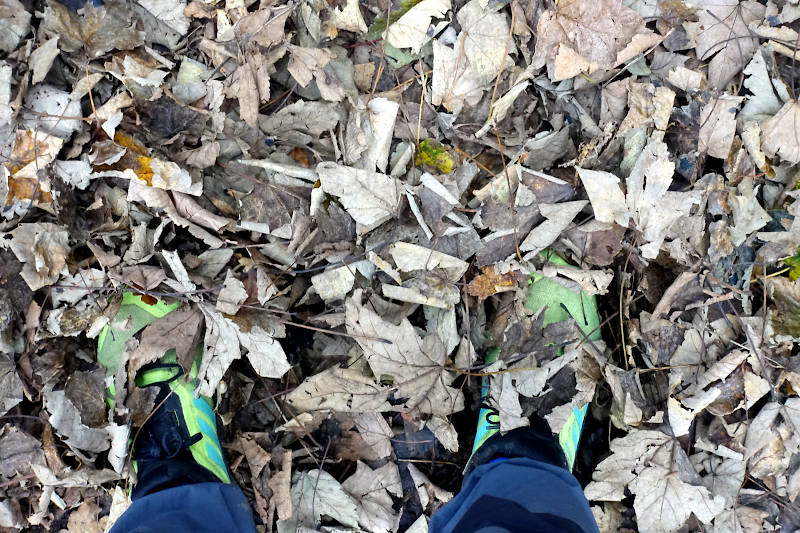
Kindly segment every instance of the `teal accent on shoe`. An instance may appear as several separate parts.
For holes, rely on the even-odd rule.
[[[489,393],[489,377],[482,377],[481,395],[482,405],[487,405],[480,408],[475,438],[472,450],[473,454],[487,439],[499,431],[499,422],[497,410],[488,406],[487,402]],[[485,363],[490,364],[496,361],[499,354],[499,348],[493,348],[486,352]]]
[[[215,473],[224,472],[226,478],[229,478],[226,465],[222,453],[222,448],[218,436],[214,414],[207,400],[202,397],[193,399],[197,409],[203,413],[206,417],[198,417],[198,423],[204,439],[199,442],[205,444],[205,456],[211,461],[216,464]]]

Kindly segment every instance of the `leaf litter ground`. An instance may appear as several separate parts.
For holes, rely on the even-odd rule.
[[[800,525],[800,368],[796,344],[800,334],[800,121],[798,53],[800,9],[796,1],[571,0],[549,1],[352,0],[292,2],[142,0],[93,4],[0,0],[0,529],[41,531],[107,531],[129,503],[128,438],[154,408],[152,394],[129,385],[136,370],[172,347],[185,367],[201,345],[200,392],[213,396],[231,471],[250,499],[261,530],[426,531],[429,516],[458,490],[471,444],[482,376],[493,375],[490,401],[502,414],[503,431],[525,425],[535,413],[558,432],[572,408],[591,404],[576,468],[601,531],[736,531],[794,529]],[[598,297],[602,340],[586,342],[573,320],[543,328],[543,313],[525,305],[532,274]],[[96,362],[97,336],[115,317],[123,291],[180,304],[126,344],[120,368],[108,374]],[[482,356],[497,345],[501,360],[487,368]],[[102,400],[109,384],[116,385],[114,409]],[[552,252],[570,261],[575,269],[544,260]]]

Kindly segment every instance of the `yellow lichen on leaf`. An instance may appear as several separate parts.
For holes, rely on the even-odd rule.
[[[439,142],[433,139],[425,139],[419,143],[419,150],[416,157],[416,164],[423,164],[431,166],[446,174],[451,172],[455,165],[453,160],[448,153],[446,147]]]
[[[154,173],[151,167],[152,158],[147,155],[147,150],[133,138],[121,132],[117,132],[114,137],[114,141],[121,146],[127,149],[126,154],[116,163],[111,168],[122,171],[126,169],[131,169],[136,175],[138,179],[151,186]]]

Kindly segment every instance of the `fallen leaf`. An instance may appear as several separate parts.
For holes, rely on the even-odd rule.
[[[408,464],[407,467],[410,473],[417,491],[423,511],[428,510],[432,511],[436,509],[441,505],[449,501],[453,498],[453,494],[435,485],[416,467],[412,464]]]
[[[59,36],[61,49],[67,52],[76,52],[82,49],[93,59],[101,56],[112,50],[130,50],[143,43],[144,33],[137,30],[133,13],[128,5],[122,2],[112,2],[95,8],[94,4],[84,7],[80,14],[57,2],[50,2],[45,6],[43,27],[46,32]]]
[[[21,223],[10,234],[12,238],[8,245],[20,261],[24,263],[21,275],[31,289],[35,290],[53,284],[61,275],[66,273],[66,260],[69,253],[68,232],[64,229],[54,224],[48,223]]]
[[[631,491],[635,493],[634,506],[637,516],[639,527],[647,531],[662,532],[669,532],[678,530],[692,514],[702,523],[709,524],[724,509],[724,500],[720,495],[712,498],[707,488],[688,484],[681,480],[677,472],[658,466],[653,466],[642,471],[630,484]]]
[[[280,468],[278,472],[272,476],[269,482],[269,487],[273,492],[273,496],[271,502],[274,501],[279,520],[289,520],[293,513],[293,504],[291,494],[291,482],[292,474],[291,470],[292,460],[292,452],[286,449],[283,453]]]
[[[56,175],[69,185],[80,190],[84,190],[89,186],[91,179],[96,178],[92,174],[92,169],[90,164],[86,161],[74,160],[69,161],[55,161],[53,168]]]
[[[322,188],[326,193],[336,196],[355,221],[362,226],[359,232],[363,233],[377,227],[384,222],[394,217],[399,206],[401,186],[398,180],[384,174],[346,167],[330,162],[324,162],[317,165],[317,171]]]
[[[343,9],[335,8],[334,13],[334,23],[337,28],[344,30],[363,34],[367,32],[368,28],[359,7],[359,2],[356,0],[347,0]]]
[[[138,3],[150,12],[154,17],[174,30],[181,35],[186,35],[189,29],[189,19],[183,14],[186,7],[186,0],[140,0]]]
[[[693,192],[680,192],[667,190],[673,178],[675,164],[669,160],[666,144],[659,141],[651,141],[639,157],[626,182],[628,194],[624,196],[618,185],[619,179],[612,174],[606,172],[577,169],[592,204],[597,220],[609,223],[613,222],[626,227],[631,218],[642,233],[647,244],[642,246],[642,253],[645,258],[656,258],[670,227],[682,217],[688,215],[692,206],[700,202],[699,195]]]
[[[417,155],[417,163],[420,163],[431,166],[443,173],[448,173],[452,171],[454,166],[454,162],[447,152],[446,148],[439,142],[432,139],[425,139],[420,143]]]
[[[306,87],[311,81],[313,77],[322,75],[322,68],[330,62],[334,57],[332,53],[326,49],[307,48],[289,45],[290,59],[287,68],[289,72],[292,76],[301,86]]]
[[[442,18],[451,7],[450,0],[422,0],[410,8],[397,20],[389,25],[384,37],[388,43],[397,48],[410,48],[412,54],[418,54],[423,45],[429,40],[428,29],[433,18]]]
[[[69,446],[74,449],[97,453],[109,449],[110,443],[109,433],[105,429],[97,428],[91,428],[81,423],[80,412],[65,395],[64,391],[51,391],[45,394],[44,408],[49,412],[48,421]]]
[[[353,287],[355,280],[355,267],[350,265],[346,265],[340,267],[334,268],[322,273],[314,275],[311,279],[313,286],[319,295],[325,302],[329,302],[344,299]]]
[[[283,376],[291,367],[287,360],[286,355],[280,342],[271,331],[266,331],[256,324],[238,324],[239,329],[237,335],[241,346],[247,349],[247,358],[255,371],[259,376],[277,379]]]
[[[289,370],[290,366],[280,343],[275,337],[272,331],[266,331],[254,320],[237,315],[236,321],[224,316],[214,308],[206,304],[201,304],[200,309],[205,318],[204,355],[198,371],[200,382],[198,389],[202,394],[211,396],[232,362],[241,357],[240,346],[248,350],[247,357],[256,373],[263,377],[280,378]]]
[[[748,25],[763,18],[766,8],[758,2],[747,0],[741,2],[737,0],[712,0],[703,4],[703,8],[698,10],[697,35],[695,39],[695,50],[698,60],[709,63],[708,70],[708,79],[713,88],[722,89],[727,82],[745,66],[758,46],[758,40],[751,35]]]
[[[730,228],[731,241],[734,246],[740,246],[750,234],[768,224],[772,219],[766,211],[762,208],[757,199],[759,187],[752,187],[752,182],[749,182],[749,186],[745,188],[745,184],[749,181],[743,181],[740,185],[740,189],[743,194],[729,195],[728,200],[733,216],[733,224]]]
[[[517,52],[513,41],[509,36],[509,26],[507,17],[504,13],[495,11],[484,5],[478,0],[470,0],[457,12],[457,19],[462,27],[463,53],[469,61],[469,68],[480,84],[487,84],[493,82],[500,71],[511,63],[509,55]]]
[[[13,359],[7,352],[0,354],[0,416],[2,416],[22,401],[23,397],[23,384],[16,371]]]
[[[738,117],[741,122],[756,121],[761,122],[770,118],[776,114],[790,97],[786,84],[780,77],[771,50],[767,47],[762,47],[755,51],[752,59],[742,72],[747,76],[744,81],[744,86],[748,88],[751,94],[746,96],[746,101]]]
[[[559,81],[583,72],[589,73],[599,68],[608,70],[652,46],[661,40],[644,26],[644,21],[635,11],[613,0],[590,1],[586,0],[559,1],[555,9],[545,11],[540,18],[537,28],[537,45],[531,62],[535,69],[547,65],[551,79]],[[577,70],[563,70],[570,64],[579,66]],[[630,44],[633,50],[624,51]],[[560,73],[554,72],[557,67]]]
[[[519,246],[521,251],[530,251],[529,257],[533,257],[554,243],[565,229],[569,226],[576,215],[586,206],[588,202],[582,201],[566,202],[558,204],[548,204],[542,203],[538,204],[539,211],[547,219],[534,228]]]
[[[440,273],[448,281],[458,281],[464,274],[469,266],[466,262],[458,258],[417,245],[404,242],[397,242],[390,247],[389,253],[400,271],[405,272],[416,272],[420,271]]]
[[[725,95],[712,99],[702,108],[700,118],[701,123],[698,150],[707,152],[710,156],[722,159],[727,159],[732,144],[736,128],[736,111],[743,98],[734,96]]]
[[[380,458],[387,457],[391,454],[392,450],[391,440],[394,435],[384,416],[379,413],[373,412],[366,412],[355,415],[354,419],[355,425],[365,443],[373,449]]]
[[[249,296],[242,282],[235,277],[230,269],[229,269],[222,287],[217,298],[216,306],[217,310],[224,314],[231,315],[235,315],[239,310],[241,303],[242,305]]]
[[[100,368],[90,372],[76,372],[69,376],[65,388],[66,396],[80,412],[82,422],[91,427],[101,427],[107,424],[105,397],[105,370]]]
[[[394,511],[391,494],[398,498],[402,496],[402,485],[397,465],[392,461],[379,468],[374,470],[359,460],[356,466],[356,472],[342,483],[342,488],[350,494],[360,505],[358,512],[358,521],[360,526],[370,532],[387,533],[397,531],[400,521],[400,514]]]
[[[200,382],[197,390],[203,395],[212,396],[217,386],[232,362],[236,359],[240,358],[241,354],[237,332],[238,329],[234,323],[222,316],[219,312],[207,305],[199,305],[205,319],[204,354],[198,370],[198,378]]]
[[[35,464],[42,466],[46,465],[41,441],[13,426],[6,424],[0,431],[0,475],[4,479],[10,480],[19,475],[28,475],[31,471],[31,465]]]
[[[36,84],[44,80],[52,65],[54,60],[60,53],[58,46],[58,37],[56,36],[44,42],[31,54],[30,61],[30,66],[33,71],[31,83]]]
[[[512,272],[502,273],[497,273],[493,266],[483,266],[481,274],[477,276],[468,284],[466,289],[469,294],[483,300],[497,293],[516,289],[516,282]]]
[[[186,304],[150,324],[142,331],[138,347],[131,353],[129,363],[129,372],[131,376],[135,376],[139,369],[146,364],[156,361],[172,350],[176,351],[177,360],[186,371],[191,367],[197,345],[201,315],[192,305]]]
[[[69,518],[67,522],[67,531],[70,533],[102,533],[106,530],[107,516],[100,518],[101,509],[97,504],[93,498],[85,501],[69,514]]]
[[[463,409],[463,397],[459,391],[449,386],[455,376],[445,368],[446,356],[444,346],[437,335],[428,335],[421,340],[408,320],[404,318],[398,326],[386,322],[373,311],[359,304],[360,291],[355,291],[353,298],[346,300],[346,322],[348,333],[355,335],[358,343],[364,351],[365,357],[374,375],[380,379],[387,375],[392,378],[395,398],[404,402],[394,407],[398,409],[446,415]]]
[[[446,43],[436,39],[433,43],[434,56],[432,90],[432,105],[442,105],[450,111],[459,110],[466,103],[473,105],[479,101],[485,89],[490,86],[500,71],[512,63],[509,54],[516,53],[516,47],[510,37],[509,25],[506,15],[481,4],[479,0],[471,0],[459,10],[456,17],[462,29],[452,48]]]
[[[296,531],[300,526],[313,529],[318,526],[323,515],[345,526],[353,528],[358,527],[358,504],[350,495],[345,492],[340,484],[335,478],[325,471],[316,469],[306,472],[294,472],[292,483],[291,494],[294,513],[291,519],[278,522],[279,531]]]
[[[800,129],[800,104],[796,101],[789,101],[771,118],[762,124],[763,149],[765,153],[771,157],[780,156],[782,160],[792,164],[800,163],[800,138],[797,133]]]

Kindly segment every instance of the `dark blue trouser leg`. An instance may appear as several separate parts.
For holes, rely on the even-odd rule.
[[[586,533],[599,531],[579,483],[568,471],[558,466],[524,457],[497,460],[477,467],[470,473],[458,495],[433,515],[429,529],[430,533],[450,533],[548,532]]]
[[[569,471],[563,451],[544,420],[534,417],[530,427],[515,429],[503,435],[498,433],[490,437],[473,455],[468,465],[466,478],[458,495],[433,515],[429,529],[430,533],[512,533],[535,532],[598,533],[598,528],[579,483]]]
[[[249,504],[238,485],[216,482],[209,482],[178,486],[152,493],[134,500],[132,504],[113,526],[111,533],[215,533],[219,532],[234,533],[255,533],[255,526]]]

